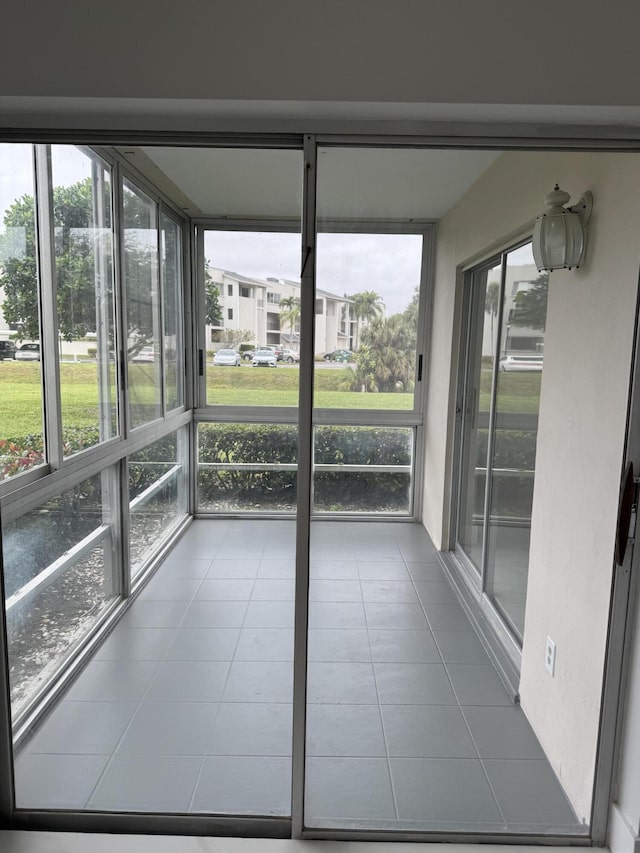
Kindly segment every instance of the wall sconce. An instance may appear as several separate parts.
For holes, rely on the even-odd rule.
[[[535,221],[532,242],[533,254],[538,271],[550,271],[558,269],[569,269],[580,266],[585,253],[586,241],[585,229],[592,212],[592,194],[588,191],[583,194],[575,206],[565,207],[571,196],[556,185],[554,190],[545,197],[545,210]]]

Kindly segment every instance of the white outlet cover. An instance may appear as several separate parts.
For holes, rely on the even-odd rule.
[[[555,671],[556,647],[555,642],[549,637],[546,638],[545,659],[545,667],[552,677]]]

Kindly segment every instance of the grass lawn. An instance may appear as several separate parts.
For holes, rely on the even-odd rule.
[[[298,383],[299,371],[298,367],[258,368],[244,365],[240,368],[207,367],[207,397],[210,405],[296,406],[298,401]],[[0,365],[0,438],[42,433],[42,405],[40,379],[40,364],[2,361]],[[315,406],[323,408],[387,410],[409,411],[413,405],[413,393],[361,393],[342,390],[351,368],[337,369],[319,367],[315,374]],[[95,363],[63,363],[60,368],[63,423],[66,428],[97,426],[97,368]],[[504,412],[530,413],[538,410],[541,373],[500,373],[499,375],[499,409]],[[153,384],[153,371],[145,364],[130,365],[131,390],[135,392],[135,403],[153,406],[156,390]],[[482,371],[480,404],[483,409],[488,405],[491,375]]]

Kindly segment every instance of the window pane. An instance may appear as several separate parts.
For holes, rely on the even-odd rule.
[[[143,570],[145,564],[158,550],[164,540],[168,538],[187,512],[187,429],[184,428],[161,439],[129,457],[130,537],[130,568],[133,579]]]
[[[296,233],[267,232],[207,231],[205,237],[205,292],[207,323],[207,400],[208,404],[298,406],[299,331],[300,327],[300,282],[291,278],[299,276],[300,258],[300,235]],[[226,360],[215,357],[221,349],[234,350],[238,358]],[[240,366],[240,370],[228,371],[228,366]]]
[[[324,426],[314,428],[314,509],[318,512],[359,512],[409,515],[411,511],[412,464],[414,434],[412,429],[377,427],[351,427]]]
[[[52,146],[52,161],[55,244],[61,397],[64,450],[66,456],[117,435],[117,398],[116,391],[111,198],[111,176],[107,166],[72,146]]]
[[[465,406],[463,418],[462,451],[457,535],[458,543],[480,572],[482,565],[482,560],[489,418],[494,366],[498,350],[498,334],[497,319],[499,310],[501,265],[474,273],[472,284],[466,371]]]
[[[115,473],[109,468],[17,519],[4,523],[2,530],[9,662],[12,705],[14,719],[54,676],[82,639],[99,619],[108,603],[119,594],[118,565],[111,522],[111,495],[115,493]]]
[[[184,356],[183,309],[181,231],[180,225],[164,213],[160,217],[161,231],[161,256],[164,305],[163,323],[164,327],[164,337],[165,404],[167,412],[184,405]]]
[[[220,512],[243,510],[296,511],[296,499],[298,435],[296,425],[238,424],[198,424],[198,512]]]
[[[535,473],[536,442],[546,320],[548,274],[537,274],[530,244],[507,254],[505,297],[496,401],[496,420],[491,471],[491,490],[486,577],[486,590],[519,639],[523,636],[529,553],[531,514]]]
[[[2,220],[0,231],[0,409],[0,480],[14,476],[44,462],[42,404],[42,390],[38,296],[37,251],[35,236],[35,211],[33,165],[33,150],[31,145],[0,144],[0,213]]]
[[[128,332],[127,348],[130,424],[134,428],[162,416],[161,403],[160,317],[159,306],[157,205],[141,191],[125,180],[123,186],[124,271]]]

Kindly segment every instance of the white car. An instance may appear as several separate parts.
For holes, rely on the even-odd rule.
[[[259,348],[254,351],[252,362],[252,366],[260,366],[277,367],[277,357],[273,350],[268,348]]]
[[[40,343],[26,343],[19,347],[15,352],[14,358],[18,361],[40,361]]]
[[[241,357],[237,351],[232,349],[221,349],[216,352],[214,356],[213,363],[214,366],[241,366]]]
[[[525,372],[538,371],[542,371],[543,367],[543,356],[518,356],[508,355],[500,359],[499,368],[502,371],[521,371]]]

